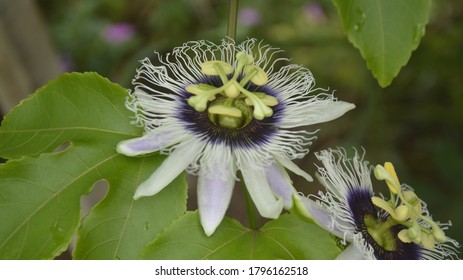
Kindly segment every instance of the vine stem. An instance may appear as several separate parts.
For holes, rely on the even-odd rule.
[[[240,185],[242,186],[242,190],[244,195],[249,226],[252,229],[257,229],[256,210],[255,212],[254,204],[250,196],[245,184],[243,177],[241,173],[239,173],[240,181]],[[230,39],[234,41],[236,40],[237,19],[239,0],[230,0],[229,2],[230,4],[228,21],[227,36]]]
[[[239,0],[230,0],[230,5],[228,23],[227,33],[227,37],[228,37],[234,41],[236,40],[237,19],[237,17]]]

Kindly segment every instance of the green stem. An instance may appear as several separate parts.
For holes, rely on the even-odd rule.
[[[399,222],[391,218],[389,218],[381,224],[376,228],[374,229],[379,235],[383,235],[386,231],[390,230],[390,228],[398,224],[399,224]]]
[[[239,0],[230,0],[230,6],[228,24],[227,35],[230,39],[235,40],[236,40],[237,17]]]
[[[244,195],[248,220],[250,230],[251,229],[257,229],[258,227],[256,217],[256,213],[255,209],[254,204],[246,187],[243,177],[241,173],[239,173],[240,183]]]

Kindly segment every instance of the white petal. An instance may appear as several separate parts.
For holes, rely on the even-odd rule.
[[[177,143],[182,140],[180,139],[178,131],[166,130],[154,130],[147,133],[142,137],[121,141],[117,146],[117,152],[129,156],[135,156],[155,152],[161,149],[172,145]]]
[[[327,99],[323,100],[318,100],[310,102],[304,103],[297,103],[297,105],[289,106],[288,105],[287,112],[281,120],[280,126],[286,128],[294,127],[311,125],[325,122],[330,121],[337,118],[341,116],[350,110],[354,109],[355,105],[347,102],[332,100],[334,99]]]
[[[196,143],[192,141],[188,141],[178,145],[172,153],[163,162],[150,177],[139,186],[135,192],[134,199],[137,199],[143,196],[149,196],[154,195],[160,191],[177,177],[198,155],[203,148],[204,144],[200,143]]]
[[[318,204],[314,201],[306,197],[300,196],[301,200],[306,207],[311,217],[318,225],[340,238],[344,238],[344,232],[337,227],[338,223],[344,223],[341,221],[335,221],[335,216],[330,212],[326,209]]]
[[[275,156],[275,159],[287,169],[300,176],[306,179],[307,181],[312,182],[313,180],[312,176],[307,173],[300,168],[294,163],[289,159],[284,157]]]
[[[335,258],[337,259],[335,260],[364,260],[365,258],[364,252],[358,248],[358,247],[353,244],[351,244]]]
[[[221,172],[215,172],[212,170],[204,174],[201,174],[198,179],[198,187],[197,189],[199,214],[201,223],[207,236],[212,235],[221,222],[230,203],[235,182],[235,177],[231,167],[229,168],[230,172],[226,174],[221,174]]]
[[[285,209],[290,209],[293,204],[293,199],[292,201],[293,194],[297,194],[296,190],[295,190],[290,181],[285,170],[279,167],[277,163],[275,162],[268,166],[265,171],[267,180],[270,186],[274,193],[283,198],[284,205]]]
[[[283,199],[280,197],[277,198],[270,188],[266,178],[265,173],[263,169],[259,169],[247,163],[242,163],[243,165],[241,171],[248,191],[261,216],[274,219],[278,217],[281,212],[283,208]]]
[[[322,109],[321,111],[323,114],[318,115],[318,118],[313,118],[314,123],[307,123],[304,125],[309,125],[317,123],[327,122],[342,116],[343,115],[347,112],[355,108],[354,104],[342,101],[338,101],[326,100],[325,102],[326,104],[321,105]]]

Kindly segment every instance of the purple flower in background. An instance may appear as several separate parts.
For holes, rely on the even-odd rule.
[[[242,8],[239,12],[238,17],[240,24],[247,26],[254,26],[260,23],[261,21],[261,15],[259,11],[255,9],[250,7]]]
[[[312,22],[323,22],[326,18],[326,17],[325,13],[322,7],[317,3],[308,3],[303,7],[303,11],[304,15],[307,19],[308,20]]]
[[[112,44],[116,44],[124,42],[128,40],[133,37],[135,31],[133,25],[129,23],[115,23],[117,24],[112,24],[105,27],[102,31],[102,36],[104,40],[108,43]]]
[[[64,72],[71,72],[75,70],[75,64],[72,58],[69,54],[61,54],[59,57],[61,71]]]

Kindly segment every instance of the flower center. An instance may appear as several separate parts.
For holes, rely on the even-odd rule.
[[[370,245],[373,250],[374,254],[377,259],[418,259],[420,255],[419,246],[413,243],[403,243],[398,237],[398,232],[404,228],[402,225],[390,217],[385,218],[384,213],[379,212],[371,200],[373,193],[366,189],[358,189],[348,192],[348,203],[350,211],[358,233],[361,233],[366,243]]]
[[[199,112],[208,111],[210,120],[216,125],[226,128],[233,129],[239,129],[249,124],[253,117],[258,120],[262,120],[273,115],[273,111],[270,107],[276,106],[278,102],[274,96],[268,95],[262,92],[253,92],[245,87],[249,81],[258,86],[262,86],[266,84],[268,80],[267,75],[263,69],[253,64],[254,60],[253,56],[243,52],[239,52],[235,55],[237,59],[235,68],[230,64],[226,62],[217,60],[204,62],[201,66],[202,73],[209,76],[219,76],[223,86],[216,87],[208,84],[201,83],[188,85],[185,90],[193,95],[188,100],[189,105]]]
[[[216,125],[226,128],[233,129],[238,129],[247,126],[251,122],[252,118],[252,112],[250,108],[242,100],[238,100],[226,98],[220,98],[222,99],[217,99],[211,102],[208,112],[208,116],[210,121]]]
[[[445,234],[438,224],[429,217],[422,214],[422,203],[418,196],[411,190],[403,189],[399,181],[392,164],[388,162],[383,166],[377,165],[374,170],[375,177],[379,180],[385,180],[389,188],[391,197],[388,202],[379,197],[373,196],[371,200],[374,205],[384,210],[391,216],[387,219],[394,223],[402,225],[404,228],[397,235],[400,240],[405,243],[412,243],[419,244],[426,248],[430,249],[434,248],[437,242],[445,242],[446,238]],[[397,205],[396,201],[400,202]]]

